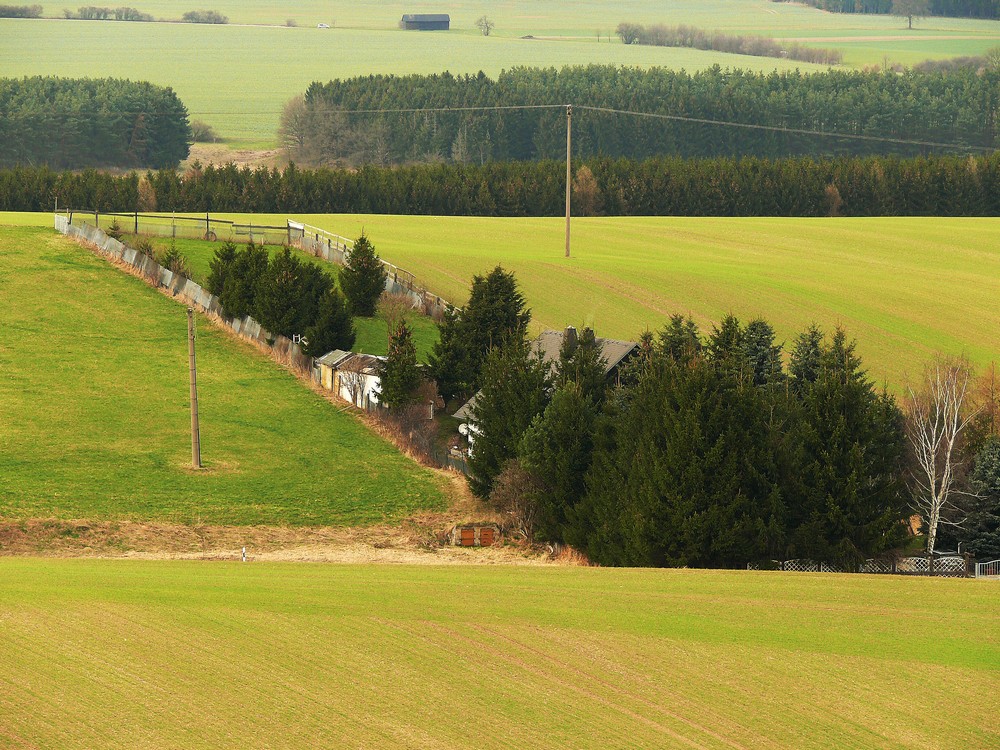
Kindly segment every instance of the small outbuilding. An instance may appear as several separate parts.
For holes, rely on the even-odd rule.
[[[378,406],[380,391],[379,366],[385,358],[372,355],[356,353],[340,350],[334,350],[315,360],[315,365],[319,370],[319,382],[323,388],[334,392],[343,400],[360,408],[370,410]]]
[[[466,524],[454,527],[448,536],[449,544],[453,546],[474,547],[494,546],[500,542],[500,528],[495,524]]]
[[[427,31],[436,30],[444,30],[446,31],[450,29],[450,16],[447,14],[404,14],[400,22],[400,27],[405,30],[423,30]]]

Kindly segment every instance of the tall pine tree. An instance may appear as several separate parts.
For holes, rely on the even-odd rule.
[[[384,266],[367,236],[363,233],[355,241],[348,257],[347,267],[342,270],[340,276],[340,284],[353,314],[362,317],[370,317],[375,314],[379,298],[385,289],[387,274]]]

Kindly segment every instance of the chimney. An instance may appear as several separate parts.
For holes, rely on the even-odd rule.
[[[566,349],[571,352],[576,349],[578,341],[578,337],[576,328],[572,326],[567,326],[565,330],[563,344]]]

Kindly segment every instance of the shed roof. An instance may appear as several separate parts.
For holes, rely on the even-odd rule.
[[[405,14],[401,17],[403,22],[450,22],[450,14]]]
[[[316,364],[334,367],[341,361],[351,354],[351,352],[337,349],[323,355],[315,360]]]

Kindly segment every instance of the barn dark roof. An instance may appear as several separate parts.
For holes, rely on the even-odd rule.
[[[405,14],[401,17],[403,22],[450,22],[450,14]]]

